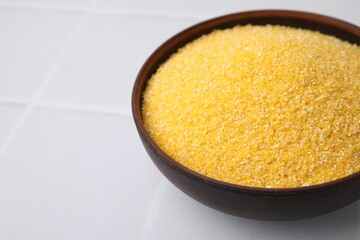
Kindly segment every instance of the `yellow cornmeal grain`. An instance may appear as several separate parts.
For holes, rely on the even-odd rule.
[[[186,45],[164,63],[151,78],[144,93],[142,110],[144,123],[152,139],[169,155],[184,166],[209,177],[234,184],[259,187],[277,188],[307,186],[334,180],[359,171],[360,165],[360,47],[317,32],[286,27],[269,25],[267,26],[238,26],[231,29],[217,30]]]

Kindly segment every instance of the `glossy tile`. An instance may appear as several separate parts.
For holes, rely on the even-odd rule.
[[[0,64],[1,68],[0,75],[0,97],[9,97],[21,99],[30,99],[33,95],[39,85],[44,79],[57,55],[64,45],[67,39],[73,30],[79,18],[78,14],[38,11],[22,9],[0,8],[0,29],[2,36],[0,39]]]
[[[0,121],[0,149],[6,141],[13,128],[23,112],[24,112],[25,106],[14,104],[4,104],[0,102],[0,110],[1,114]]]
[[[30,7],[28,6],[35,7],[40,7],[44,6],[55,7],[65,7],[63,6],[70,7],[87,7],[91,5],[93,1],[94,0],[0,0],[0,4],[22,7]]]
[[[41,101],[50,102],[55,102],[78,105],[118,109],[130,115],[130,98],[133,84],[137,74],[147,57],[165,40],[182,29],[191,25],[193,21],[156,18],[156,19],[144,17],[130,16],[122,16],[114,14],[106,15],[100,14],[91,16],[67,57],[63,66],[62,66],[47,90],[41,98]]]
[[[150,201],[160,179],[160,175],[146,155],[137,136],[132,121],[129,117],[102,116],[101,114],[91,114],[62,111],[46,110],[35,110],[22,127],[6,153],[0,161],[0,190],[2,194],[0,201],[0,239],[136,239],[141,231]]]
[[[202,18],[213,15],[220,14],[226,11],[227,1],[202,0],[194,1],[189,0],[177,1],[173,1],[159,0],[155,1],[139,0],[128,1],[106,0],[98,0],[96,4],[99,8],[126,9],[130,11],[136,11],[143,12],[143,14],[163,14],[168,15],[189,17]]]

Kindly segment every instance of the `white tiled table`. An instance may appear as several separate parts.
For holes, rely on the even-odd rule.
[[[229,0],[225,1],[107,0],[0,0],[0,221],[0,240],[79,239],[267,239],[275,240],[290,239],[360,239],[360,201],[343,209],[321,217],[293,222],[266,222],[249,220],[233,217],[208,208],[191,199],[172,186],[159,172],[150,161],[139,140],[131,116],[130,101],[131,89],[137,72],[148,55],[166,39],[186,27],[205,19],[232,12],[256,9],[278,8],[311,11],[334,16],[360,25],[360,0],[344,1],[275,1],[259,0],[243,1]]]

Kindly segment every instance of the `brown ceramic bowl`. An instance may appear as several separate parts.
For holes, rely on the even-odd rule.
[[[158,168],[175,186],[194,199],[208,206],[229,214],[249,218],[267,220],[287,220],[307,218],[327,213],[343,207],[359,199],[360,195],[360,172],[351,175],[344,178],[322,184],[297,188],[282,188],[272,189],[241,186],[215,180],[197,173],[181,165],[162,151],[149,136],[144,126],[141,113],[142,95],[148,80],[161,64],[172,54],[187,43],[215,29],[229,28],[238,25],[252,24],[257,25],[276,24],[314,30],[360,45],[360,28],[340,20],[320,15],[303,12],[272,10],[270,11],[254,11],[237,13],[213,19],[200,23],[181,32],[162,44],[147,60],[138,74],[133,90],[132,99],[132,108],[134,120],[140,137],[145,148],[152,160]]]

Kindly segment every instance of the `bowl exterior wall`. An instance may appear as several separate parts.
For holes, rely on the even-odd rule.
[[[271,193],[252,194],[248,192],[234,191],[230,189],[214,186],[205,181],[200,181],[184,174],[177,169],[161,160],[159,157],[143,140],[143,144],[152,161],[167,179],[183,192],[194,199],[214,209],[236,216],[261,220],[294,220],[318,216],[341,208],[355,201],[360,198],[360,180],[352,182],[348,182],[347,185],[340,184],[326,190],[303,193],[301,191],[278,195]]]
[[[175,186],[194,199],[208,206],[226,213],[242,217],[265,220],[291,220],[312,217],[327,213],[348,205],[360,198],[360,172],[345,179],[314,188],[299,188],[284,190],[258,189],[249,187],[233,186],[221,183],[195,173],[181,166],[168,156],[152,141],[143,124],[141,115],[142,95],[148,80],[162,62],[187,43],[215,29],[220,29],[249,24],[257,25],[276,24],[313,30],[332,35],[360,46],[360,28],[351,24],[335,19],[310,13],[275,10],[269,11],[256,11],[239,13],[221,17],[200,23],[181,32],[162,44],[147,60],[140,71],[133,87],[132,106],[134,121],[144,146],[152,160],[158,168]]]

